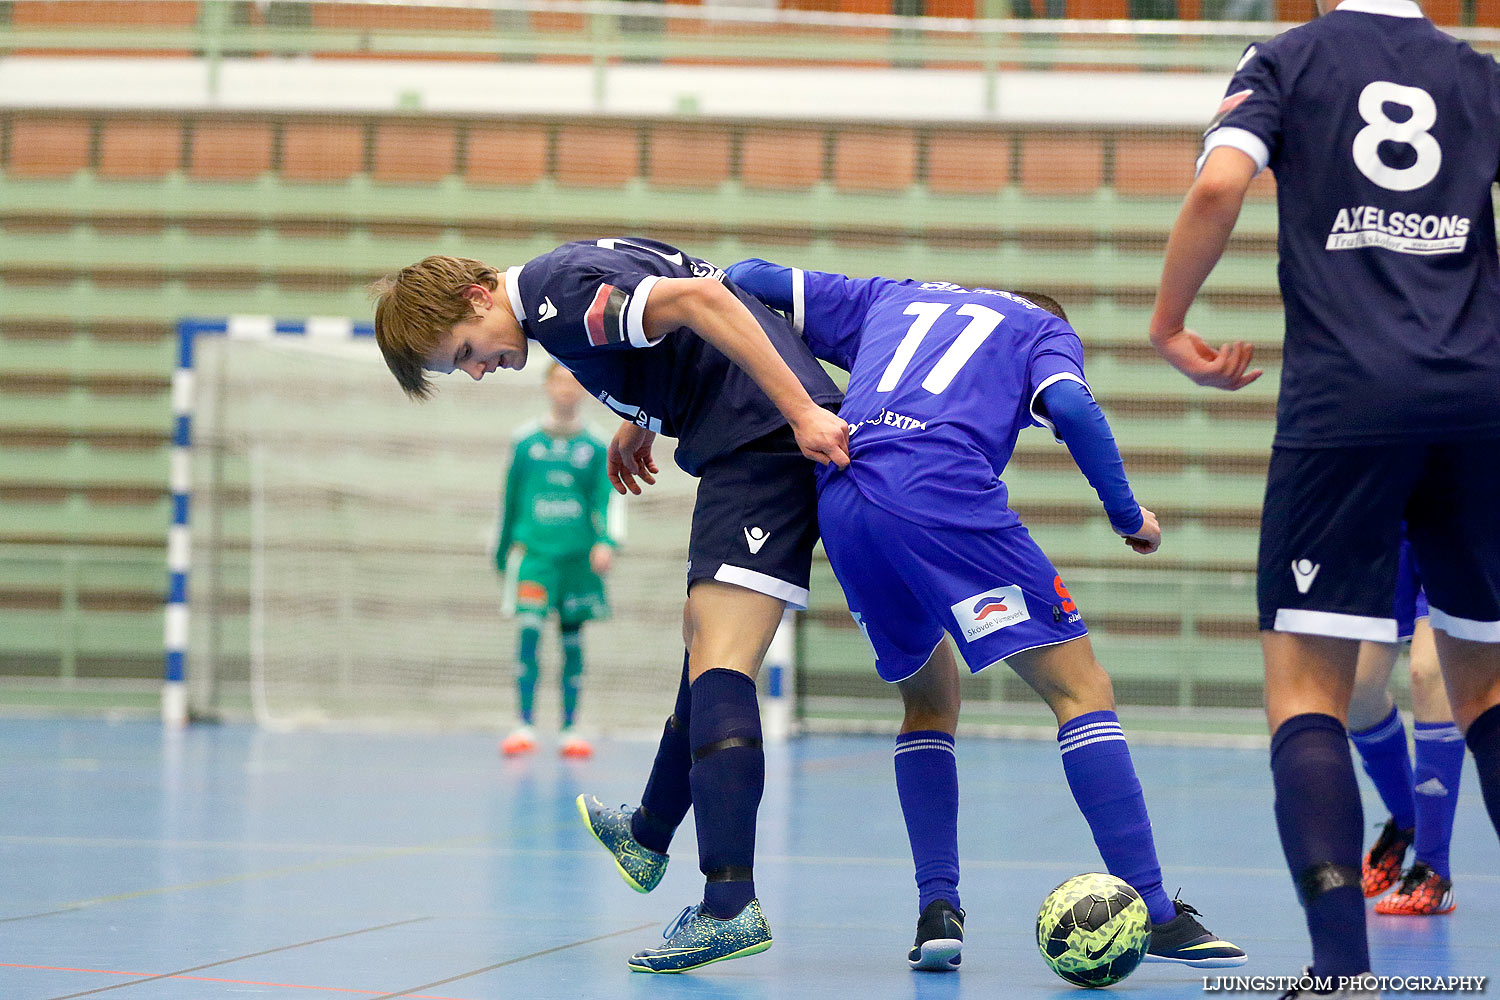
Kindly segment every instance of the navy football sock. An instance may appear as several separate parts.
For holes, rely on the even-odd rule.
[[[939,731],[914,731],[897,735],[894,753],[894,765],[897,789],[914,861],[916,882],[919,892],[918,911],[923,911],[929,903],[940,898],[959,908],[959,861],[957,840],[958,780],[953,735]]]
[[[1496,832],[1500,835],[1500,705],[1495,705],[1483,712],[1470,726],[1466,734],[1466,742],[1476,762],[1483,799]]]
[[[692,702],[689,736],[693,761],[689,779],[695,811],[701,870],[707,879],[703,907],[710,916],[726,919],[737,915],[755,896],[753,873],[756,816],[764,785],[764,758],[755,682],[748,675],[720,667],[703,672],[691,686]]]
[[[1176,916],[1175,908],[1165,891],[1143,794],[1117,714],[1108,710],[1085,713],[1060,726],[1057,737],[1067,780],[1077,804],[1086,819],[1109,873],[1127,882],[1142,896],[1154,924],[1166,923]]]
[[[1417,860],[1426,864],[1442,878],[1451,878],[1449,863],[1451,837],[1464,758],[1464,741],[1452,722],[1418,723],[1414,725],[1416,743],[1414,783],[1416,813],[1414,846]]]
[[[1358,750],[1363,768],[1371,779],[1398,829],[1407,830],[1415,825],[1415,806],[1412,787],[1412,765],[1408,750],[1405,727],[1397,708],[1393,705],[1388,715],[1369,729],[1349,732],[1350,738]]]
[[[1370,970],[1361,875],[1362,808],[1346,732],[1339,720],[1325,714],[1309,713],[1288,718],[1275,732],[1271,746],[1271,766],[1275,791],[1275,814],[1286,860],[1302,901],[1312,941],[1314,976],[1353,976]]]
[[[688,737],[691,705],[691,696],[688,675],[688,656],[685,651],[679,688],[673,714],[666,722],[651,773],[640,803],[631,820],[632,835],[644,846],[659,853],[666,853],[676,829],[680,825],[692,803],[690,782],[691,754]]]

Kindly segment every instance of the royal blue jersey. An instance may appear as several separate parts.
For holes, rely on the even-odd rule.
[[[1411,0],[1348,0],[1334,11],[1247,50],[1205,140],[1205,154],[1221,144],[1236,147],[1275,172],[1278,194],[1280,284],[1285,307],[1286,333],[1276,444],[1291,446],[1342,446],[1500,434],[1500,283],[1490,186],[1500,173],[1500,71],[1493,60],[1436,29]]]
[[[1067,322],[1013,294],[986,289],[967,289],[951,283],[849,278],[839,274],[794,271],[794,317],[815,355],[851,372],[841,416],[850,424],[850,465],[845,473],[828,464],[818,470],[824,485],[832,475],[848,475],[866,499],[917,524],[983,529],[1019,525],[1000,477],[1023,426],[1048,423],[1034,401],[1044,387],[1064,378],[1083,382],[1083,345]]]
[[[644,311],[651,287],[662,278],[709,277],[723,281],[722,269],[653,239],[630,238],[568,243],[506,272],[511,306],[527,336],[539,342],[546,352],[574,373],[582,386],[622,417],[650,430],[679,439],[674,459],[683,470],[695,476],[705,463],[786,424],[785,419],[749,375],[691,330],[683,327],[653,341],[644,330]],[[837,406],[841,392],[785,320],[750,296],[736,292],[815,403]]]

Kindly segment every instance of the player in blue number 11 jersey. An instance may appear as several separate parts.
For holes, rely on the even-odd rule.
[[[959,965],[964,916],[958,893],[956,726],[959,712],[958,668],[944,634],[951,634],[972,672],[1005,660],[1055,712],[1064,773],[1109,871],[1135,888],[1146,902],[1154,926],[1147,959],[1201,967],[1240,966],[1246,953],[1202,928],[1191,908],[1165,894],[1143,795],[1114,706],[1111,681],[1094,657],[1083,619],[1057,572],[1010,508],[1001,475],[1022,428],[1037,423],[1053,429],[1101,497],[1113,529],[1142,555],[1155,551],[1161,539],[1157,519],[1134,500],[1107,423],[1084,381],[1082,344],[1054,301],[1040,295],[961,287],[952,283],[857,279],[748,260],[727,269],[731,282],[790,316],[817,357],[851,372],[841,413],[850,426],[850,463],[836,473],[820,468],[818,514],[825,548],[854,618],[874,648],[877,673],[901,691],[906,714],[893,752],[897,786],[913,852],[919,893],[918,935],[908,958],[915,969],[948,970]]]
[[[1249,345],[1238,341],[1215,351],[1185,326],[1188,307],[1222,254],[1253,176],[1269,166],[1277,181],[1279,278],[1285,310],[1284,364],[1260,536],[1258,593],[1277,826],[1311,936],[1314,978],[1346,979],[1341,997],[1373,994],[1361,882],[1362,809],[1345,732],[1360,640],[1395,641],[1392,603],[1403,519],[1421,574],[1455,722],[1474,756],[1486,808],[1500,830],[1500,373],[1500,280],[1491,189],[1500,173],[1500,66],[1437,29],[1412,0],[1318,0],[1321,17],[1245,51],[1206,138],[1200,169],[1170,236],[1150,330],[1151,341],[1170,363],[1200,384],[1234,391],[1251,381]]]

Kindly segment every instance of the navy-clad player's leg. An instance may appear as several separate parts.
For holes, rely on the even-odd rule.
[[[957,781],[953,739],[959,708],[957,666],[943,636],[949,632],[973,672],[1004,660],[1051,706],[1059,724],[1058,740],[1066,778],[1109,871],[1132,885],[1146,902],[1154,925],[1148,959],[1205,967],[1242,965],[1245,952],[1207,932],[1194,918],[1195,911],[1165,894],[1144,799],[1114,707],[1110,678],[1094,658],[1082,618],[1060,577],[1023,527],[986,531],[919,526],[864,500],[852,482],[836,480],[825,487],[818,506],[826,550],[856,620],[874,648],[878,675],[900,686],[906,713],[894,753],[897,782],[916,867],[921,918],[909,961],[917,968],[956,968],[963,916],[958,897]]]
[[[817,534],[812,464],[801,455],[789,430],[781,429],[703,467],[689,543],[689,592],[683,628],[688,651],[673,717],[668,720],[640,808],[620,812],[580,797],[580,810],[634,887],[647,892],[660,880],[672,834],[690,806],[696,810],[700,865],[706,880],[703,898],[668,929],[664,945],[639,951],[628,963],[636,971],[679,972],[769,948],[772,936],[755,896],[753,867],[756,812],[764,782],[764,760],[754,678],[786,605],[804,608]],[[651,862],[649,883],[629,876],[645,857]]]
[[[1413,494],[1409,514],[1409,530],[1417,560],[1421,564],[1439,658],[1454,719],[1475,759],[1483,798],[1494,826],[1500,834],[1500,516],[1500,439],[1492,439],[1431,445],[1423,477]]]
[[[1345,725],[1355,679],[1359,640],[1395,642],[1397,629],[1392,614],[1402,517],[1422,463],[1421,445],[1350,448],[1273,449],[1263,510],[1257,585],[1264,657],[1276,819],[1289,869],[1304,908],[1312,941],[1314,976],[1351,977],[1370,971],[1361,870],[1363,815]]]

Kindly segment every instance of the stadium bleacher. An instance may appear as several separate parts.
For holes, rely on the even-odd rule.
[[[1090,346],[1090,376],[1110,411],[1141,496],[1157,503],[1173,534],[1160,566],[1242,572],[1250,565],[1273,382],[1235,398],[1200,395],[1155,359],[1140,337],[1162,245],[1189,169],[1171,161],[1191,154],[1191,136],[1143,137],[1110,130],[943,129],[916,123],[882,126],[783,122],[548,119],[437,119],[398,114],[335,119],[305,115],[17,112],[3,116],[0,278],[8,312],[0,334],[0,376],[16,395],[0,432],[0,473],[6,544],[154,551],[165,523],[172,326],[160,317],[257,310],[277,314],[363,314],[365,285],[393,266],[437,249],[506,261],[526,258],[566,239],[619,231],[661,236],[722,262],[755,253],[856,273],[902,273],[1058,291]],[[1067,566],[1114,565],[1126,559],[1099,531],[1091,497],[1063,451],[1036,433],[1019,451],[1012,480],[1018,507]],[[1263,199],[1251,211],[1212,308],[1270,349],[1278,332],[1269,205]],[[143,559],[134,575],[117,576],[97,613],[132,619],[117,655],[126,673],[142,673],[156,653],[160,568]],[[0,589],[0,609],[38,628],[96,614],[89,596],[72,609],[61,580]],[[1141,632],[1141,621],[1099,613],[1096,630]],[[32,658],[37,640],[21,637],[2,655]],[[1155,170],[1118,166],[1144,154],[1160,158]],[[1176,636],[1180,616],[1151,627]]]
[[[722,264],[752,254],[856,274],[901,274],[1051,292],[1064,302],[1087,345],[1090,379],[1111,418],[1140,499],[1161,514],[1169,542],[1153,561],[1134,562],[1095,513],[1095,500],[1063,450],[1039,431],[1024,436],[1008,478],[1016,505],[1071,580],[1099,640],[1138,697],[1173,704],[1251,704],[1258,669],[1247,593],[1274,402],[1281,319],[1275,280],[1274,179],[1258,178],[1232,244],[1194,314],[1214,336],[1250,338],[1271,370],[1257,385],[1234,395],[1200,392],[1159,361],[1143,337],[1165,239],[1193,170],[1197,129],[902,119],[883,122],[757,116],[538,114],[15,107],[0,109],[0,513],[0,673],[151,677],[159,664],[174,318],[201,314],[365,315],[369,281],[428,252],[453,252],[500,262],[521,261],[569,239],[630,232],[670,240]],[[10,3],[0,43],[10,53],[194,55],[193,33],[239,24],[246,52],[332,55],[578,59],[588,40],[559,44],[574,13],[533,11],[518,35],[510,11],[338,4],[58,3]],[[836,691],[869,678],[835,589],[825,585],[806,631],[821,660],[850,662],[820,681]],[[671,61],[697,21],[674,21],[655,40]],[[1208,659],[1232,676],[1217,696],[1201,685],[1196,666]],[[1117,586],[1114,572],[1157,569],[1146,588]],[[748,30],[728,58],[744,60],[762,29]],[[850,2],[787,5],[802,10],[856,10]],[[929,13],[966,17],[972,9],[953,2]],[[1106,12],[1106,4],[1075,0],[1076,13]],[[716,41],[741,37],[732,27],[717,26]]]

